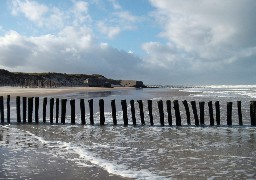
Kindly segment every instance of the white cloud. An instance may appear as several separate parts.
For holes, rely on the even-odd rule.
[[[109,0],[110,2],[111,3],[112,3],[113,8],[117,10],[123,9],[122,8],[122,6],[116,1],[118,0]]]
[[[100,21],[97,25],[100,32],[105,35],[109,38],[113,38],[118,35],[121,31],[120,27],[116,26],[109,26],[104,23],[105,22]]]
[[[72,8],[72,12],[74,15],[74,25],[81,25],[86,21],[91,21],[91,18],[89,14],[88,13],[88,8],[89,6],[87,2],[83,1],[75,1],[73,0],[74,7]]]
[[[232,73],[234,78],[238,81],[243,82],[247,82],[252,76],[247,74],[253,74],[252,67],[256,67],[254,62],[250,60],[255,59],[256,39],[255,35],[256,21],[252,18],[252,14],[255,14],[256,2],[253,0],[247,0],[245,1],[237,0],[215,1],[209,0],[181,1],[171,0],[150,0],[151,4],[157,9],[152,14],[156,21],[162,29],[162,32],[158,35],[168,41],[165,45],[159,42],[152,42],[144,43],[142,47],[148,55],[143,60],[148,63],[148,68],[156,67],[160,67],[164,69],[168,69],[173,72],[165,72],[171,76],[177,76],[178,79],[185,81],[179,74],[185,76],[189,73],[191,75],[186,79],[192,82],[202,83],[207,79],[213,83],[220,82],[235,82],[228,73]],[[248,63],[251,63],[251,67],[245,68]],[[247,69],[248,73],[239,74]],[[198,74],[208,78],[197,77]]]
[[[87,74],[99,73],[113,78],[120,79],[136,77],[129,73],[134,72],[138,73],[141,61],[142,60],[124,51],[113,48],[106,43],[97,44],[92,37],[91,31],[86,28],[82,28],[66,27],[65,29],[56,35],[45,35],[33,37],[29,37],[23,36],[13,30],[0,37],[0,61],[1,67],[14,71],[34,71],[39,72],[52,71],[72,73],[89,73]]]
[[[34,22],[40,24],[38,25],[43,25],[40,23],[42,23],[41,21],[45,13],[47,13],[48,9],[48,7],[44,5],[40,4],[35,1],[31,1],[27,0],[23,1],[17,0],[13,0],[12,3],[12,13],[13,15],[17,15],[21,13],[25,15],[25,17]]]
[[[16,16],[20,15],[24,15],[28,20],[32,22],[40,28],[44,27],[48,29],[49,30],[60,30],[64,28],[66,26],[80,26],[89,25],[92,21],[90,16],[88,12],[88,7],[89,7],[88,3],[84,1],[80,1],[72,0],[72,6],[68,9],[63,10],[58,8],[54,6],[48,6],[39,2],[31,0],[23,0],[25,1],[17,0],[13,0],[11,4],[12,14],[12,15]]]
[[[196,54],[200,59],[214,61],[222,59],[223,60],[230,58],[236,54],[236,52],[244,48],[255,46],[255,42],[256,38],[253,36],[256,23],[252,20],[251,15],[253,14],[256,2],[252,0],[247,0],[242,2],[239,0],[213,1],[209,0],[184,1],[165,0],[151,0],[152,5],[157,8],[157,18],[161,17],[161,24],[165,30],[161,33],[162,37],[166,38],[178,48],[180,48],[187,52]]]

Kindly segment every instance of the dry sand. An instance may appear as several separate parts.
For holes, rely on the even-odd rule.
[[[94,87],[71,87],[53,88],[29,88],[11,87],[0,87],[0,96],[5,96],[10,95],[11,97],[20,96],[32,97],[39,96],[43,96],[54,95],[59,94],[57,95],[64,94],[74,93],[85,92],[89,92],[104,91],[108,91],[121,90],[134,89],[131,87],[118,87],[112,88]]]

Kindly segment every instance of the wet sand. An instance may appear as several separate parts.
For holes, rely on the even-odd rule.
[[[39,180],[50,179],[60,179],[64,180],[77,179],[75,180],[84,179],[112,179],[110,180],[128,179],[116,175],[110,174],[105,170],[101,168],[94,165],[86,167],[80,166],[73,162],[49,153],[47,149],[42,146],[39,148],[37,144],[29,142],[27,135],[23,137],[11,137],[12,135],[9,130],[4,127],[0,126],[0,179],[35,179]]]
[[[116,87],[112,88],[94,87],[73,87],[53,88],[30,88],[10,87],[0,87],[0,94],[1,96],[5,96],[9,95],[14,98],[16,96],[22,96],[31,97],[40,96],[57,95],[73,93],[86,92],[92,92],[107,91],[124,90],[131,89],[135,89],[132,87]]]

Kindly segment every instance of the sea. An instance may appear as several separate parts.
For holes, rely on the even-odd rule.
[[[66,124],[49,124],[49,105],[47,109],[47,122],[42,124],[42,109],[40,105],[40,124],[16,124],[16,105],[15,98],[11,99],[11,124],[0,124],[0,179],[57,179],[210,179],[256,179],[256,127],[250,126],[250,101],[256,100],[256,85],[216,86],[206,86],[183,88],[168,88],[136,89],[116,90],[55,95],[47,97],[72,99],[76,99],[76,125],[70,125],[70,111],[69,100],[67,104],[67,111]],[[172,120],[173,126],[168,125],[166,106],[166,100],[178,100],[181,114],[182,126],[176,126],[174,109],[172,107]],[[210,126],[209,113],[207,102],[220,101],[221,126]],[[199,102],[205,102],[205,126],[194,126],[194,118],[190,101],[195,101],[199,112]],[[79,99],[85,99],[86,105],[86,125],[81,125],[80,118]],[[105,114],[105,126],[99,126],[99,99],[104,99]],[[129,126],[123,126],[123,113],[121,107],[121,100],[127,100]],[[160,99],[164,101],[165,126],[160,126],[159,113],[157,103]],[[89,98],[94,100],[94,117],[95,125],[90,125],[88,103]],[[113,126],[110,101],[116,99],[117,113],[117,125]],[[233,126],[227,126],[227,102],[233,102],[232,119]],[[153,100],[153,108],[154,126],[150,126],[147,105],[149,99]],[[130,107],[129,103],[131,99],[135,100],[135,104],[137,125],[133,127]],[[242,102],[243,126],[238,126],[237,100]],[[143,100],[145,120],[145,125],[140,124],[140,114],[137,100]],[[187,100],[189,104],[191,120],[191,125],[187,125],[187,119],[185,109],[182,103],[183,100]],[[39,97],[41,103],[43,97]]]

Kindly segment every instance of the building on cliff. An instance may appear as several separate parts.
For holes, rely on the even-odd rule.
[[[121,80],[120,84],[122,85],[120,86],[129,87],[134,87],[141,88],[145,87],[145,86],[142,81],[130,80]]]
[[[145,87],[145,86],[142,81],[128,80],[120,80],[119,84],[118,85],[116,84],[112,84],[107,81],[107,79],[103,78],[89,78],[84,81],[84,84],[89,87],[112,87],[117,86],[130,87],[134,87],[141,88]]]
[[[105,78],[89,78],[85,80],[84,83],[86,86],[91,87],[111,87],[111,85],[108,81],[107,83],[107,79]]]

